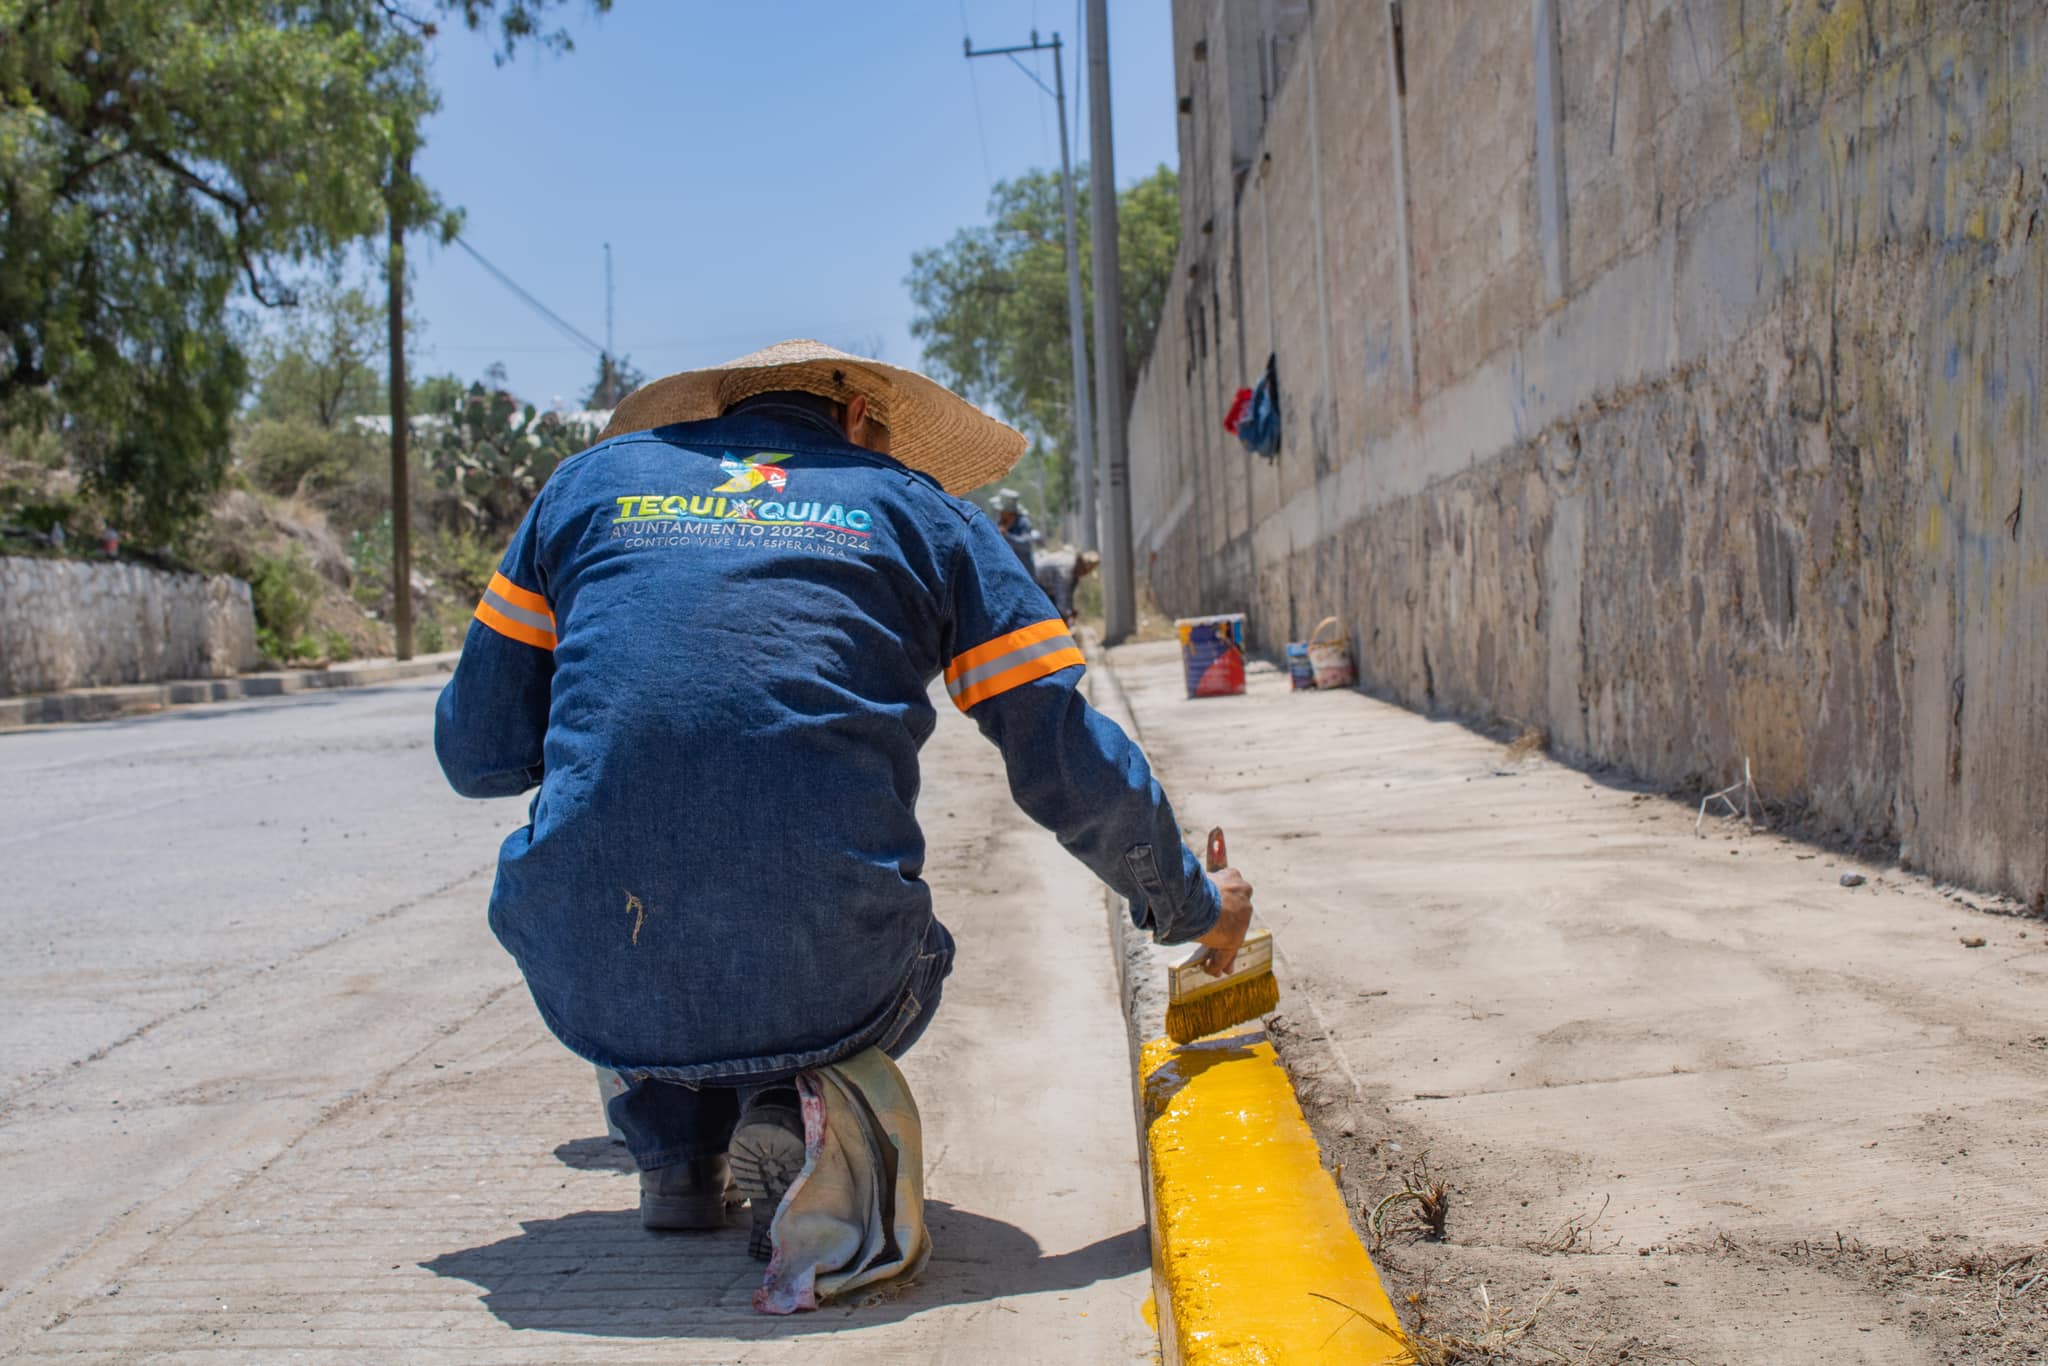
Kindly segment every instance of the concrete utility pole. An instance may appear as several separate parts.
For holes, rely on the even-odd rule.
[[[1084,310],[1078,242],[1076,196],[1070,154],[1063,79],[1062,42],[1057,32],[1044,44],[1033,29],[1030,44],[1004,48],[975,50],[969,38],[962,41],[967,59],[1007,54],[1042,90],[1044,83],[1015,59],[1014,53],[1051,49],[1056,73],[1052,93],[1057,107],[1062,169],[1062,191],[1072,377],[1074,400],[1071,414],[1077,447],[1076,481],[1078,486],[1081,549],[1094,550],[1098,545],[1093,428],[1084,327]],[[1045,506],[1041,490],[1040,507]]]
[[[1114,171],[1106,0],[1087,0],[1087,43],[1091,148],[1091,221],[1093,261],[1095,352],[1098,399],[1098,443],[1104,462],[1103,522],[1104,637],[1109,645],[1127,638],[1136,628],[1126,431],[1125,356],[1121,318],[1117,203]]]
[[[410,585],[411,543],[408,440],[409,432],[404,310],[406,275],[403,240],[405,224],[402,206],[409,181],[410,151],[404,149],[395,154],[387,201],[389,240],[387,261],[391,438],[391,478],[393,630],[395,658],[405,660],[412,658],[414,639]]]

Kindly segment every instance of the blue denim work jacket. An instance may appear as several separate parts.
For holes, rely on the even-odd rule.
[[[1166,944],[1193,939],[1213,926],[1220,904],[1138,747],[1078,693],[1083,658],[1045,596],[984,513],[898,463],[809,426],[741,414],[614,437],[561,465],[527,514],[480,604],[436,713],[436,755],[455,790],[478,799],[534,792],[527,823],[502,842],[489,923],[519,965],[545,1022],[568,1047],[601,1066],[688,1084],[737,1085],[839,1060],[885,1037],[901,1011],[934,920],[918,820],[919,750],[937,721],[928,690],[934,679],[1002,752],[1016,802],[1130,904],[1135,923]]]

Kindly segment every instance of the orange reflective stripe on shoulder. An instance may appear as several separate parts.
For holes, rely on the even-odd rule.
[[[513,583],[501,574],[494,574],[475,612],[476,619],[490,629],[510,639],[538,648],[552,651],[556,644],[556,621],[544,597]]]
[[[963,713],[981,701],[1086,661],[1063,621],[1056,617],[1009,633],[959,654],[945,670],[947,692]]]

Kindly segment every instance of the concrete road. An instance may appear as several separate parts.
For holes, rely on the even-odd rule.
[[[1127,1067],[1097,893],[1085,873],[1011,807],[995,753],[949,709],[926,756],[931,879],[961,952],[943,1013],[905,1067],[925,1112],[936,1257],[920,1282],[862,1305],[769,1322],[745,1308],[760,1268],[745,1257],[743,1234],[658,1238],[637,1228],[635,1182],[603,1135],[589,1070],[550,1040],[482,918],[495,844],[524,806],[460,801],[442,785],[428,742],[434,681],[0,737],[0,1185],[9,1195],[0,1255],[0,1353],[87,1359],[479,1360],[1148,1361],[1154,1343],[1139,1314],[1148,1283]]]
[[[2048,1150],[2042,1143],[2042,1097],[2048,1093],[2048,923],[1973,909],[1915,876],[1722,820],[1695,837],[1693,808],[1350,692],[1290,694],[1284,674],[1258,667],[1246,698],[1186,700],[1173,645],[1133,645],[1112,652],[1114,673],[1186,824],[1222,823],[1282,954],[1282,1012],[1272,1028],[1354,1210],[1373,1208],[1423,1164],[1450,1187],[1446,1242],[1392,1236],[1378,1258],[1396,1304],[1419,1292],[1436,1325],[1479,1337],[1483,1284],[1500,1324],[1543,1306],[1529,1359],[1589,1361],[1791,1362],[2034,1361],[2048,1348]],[[1415,1205],[1403,1199],[1388,1211],[1404,1227]]]

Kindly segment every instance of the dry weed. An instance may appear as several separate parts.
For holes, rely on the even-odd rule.
[[[1415,1366],[1454,1366],[1458,1363],[1506,1361],[1512,1349],[1531,1332],[1553,1296],[1548,1291],[1525,1316],[1495,1305],[1485,1282],[1479,1283],[1474,1294],[1478,1304],[1478,1322],[1468,1331],[1456,1331],[1441,1325],[1436,1317],[1426,1280],[1422,1287],[1406,1296],[1413,1322],[1406,1336],[1409,1361]]]
[[[1402,1179],[1400,1187],[1377,1202],[1368,1214],[1367,1226],[1375,1253],[1389,1233],[1413,1233],[1434,1241],[1445,1239],[1449,1202],[1449,1184],[1430,1171],[1425,1152]],[[1407,1204],[1414,1206],[1408,1223],[1391,1225],[1387,1222],[1396,1209]]]
[[[1602,1241],[1596,1237],[1594,1231],[1608,1208],[1612,1196],[1604,1196],[1599,1209],[1588,1216],[1575,1214],[1543,1238],[1524,1244],[1529,1250],[1542,1255],[1569,1253],[1601,1253],[1613,1251],[1622,1241],[1617,1235],[1612,1241]]]
[[[1509,763],[1518,763],[1533,755],[1543,752],[1547,749],[1548,739],[1546,732],[1537,727],[1525,726],[1519,736],[1506,747],[1506,758]]]

